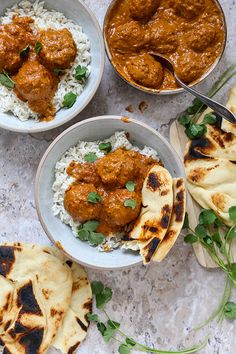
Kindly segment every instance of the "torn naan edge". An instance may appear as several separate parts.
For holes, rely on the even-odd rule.
[[[0,245],[0,275],[8,281],[4,285],[3,293],[9,293],[8,297],[10,302],[7,312],[3,317],[3,321],[0,323],[1,343],[4,347],[4,353],[19,354],[35,353],[40,354],[44,354],[47,350],[56,334],[69,307],[72,291],[72,277],[70,268],[55,257],[48,253],[47,249],[40,245],[24,244],[19,243],[9,244]],[[1,306],[0,313],[4,312],[4,298],[0,304]],[[14,284],[11,290],[10,284]]]
[[[202,208],[208,209],[212,209],[225,224],[232,227],[232,222],[229,217],[229,208],[236,205],[236,164],[224,159],[215,159],[217,158],[208,159],[200,158],[195,160],[185,160],[185,166],[188,184],[188,189],[193,198],[198,202]]]
[[[169,224],[171,216],[173,204],[173,197],[172,178],[169,172],[162,166],[155,165],[149,172],[144,182],[142,193],[142,204],[143,206],[140,214],[132,230],[129,235],[129,239],[125,246],[132,249],[138,241],[140,252],[143,259],[144,264],[149,263],[159,244],[166,234]]]
[[[153,256],[152,260],[158,262],[162,261],[167,255],[171,249],[174,245],[182,229],[184,221],[186,209],[186,196],[185,183],[184,178],[173,178],[173,184],[174,200],[173,209],[169,226],[168,230],[164,238],[158,247],[154,255]]]
[[[85,339],[88,330],[89,324],[86,318],[87,314],[92,312],[92,292],[89,280],[87,275],[83,268],[78,264],[69,260],[58,250],[54,248],[48,248],[49,252],[60,258],[62,261],[67,263],[71,270],[73,283],[71,300],[69,308],[65,316],[54,340],[51,345],[56,348],[60,350],[62,354],[71,354],[75,353],[79,346],[81,342]]]

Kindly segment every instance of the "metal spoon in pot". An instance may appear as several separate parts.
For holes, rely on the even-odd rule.
[[[171,61],[164,56],[151,52],[150,55],[154,56],[160,63],[164,64],[165,67],[173,74],[176,81],[181,87],[196,97],[202,102],[212,109],[214,112],[231,123],[236,124],[236,117],[228,108],[223,105],[200,93],[194,89],[191,88],[180,80],[175,71],[174,66]]]

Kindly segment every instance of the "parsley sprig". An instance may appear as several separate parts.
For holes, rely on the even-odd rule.
[[[233,287],[236,287],[236,263],[234,263],[232,255],[232,240],[236,238],[236,206],[234,206],[229,209],[229,217],[232,222],[232,227],[227,227],[217,216],[212,210],[204,209],[201,212],[199,216],[199,223],[194,230],[190,227],[187,213],[185,217],[184,228],[190,232],[185,237],[185,242],[191,244],[200,243],[204,248],[212,259],[227,276],[223,295],[219,305],[210,318],[201,325],[196,328],[198,329],[205,326],[217,317],[219,323],[223,318],[224,316],[229,319],[236,319],[236,304],[229,301],[231,296]]]
[[[205,115],[202,123],[198,124],[197,122],[199,118],[202,113],[207,107],[206,105],[202,103],[199,99],[195,98],[193,101],[191,106],[181,115],[180,115],[178,119],[179,123],[185,127],[185,132],[189,139],[194,140],[192,139],[197,139],[201,137],[205,134],[207,129],[206,124],[216,124],[216,116],[212,113]],[[228,81],[236,75],[236,64],[233,64],[223,73],[219,79],[213,86],[208,95],[211,98],[215,96],[221,89],[224,86],[228,83]]]
[[[107,343],[113,340],[119,343],[119,347],[118,352],[121,354],[131,354],[132,351],[135,350],[146,353],[173,354],[187,354],[194,353],[205,347],[207,343],[207,339],[198,345],[192,347],[181,351],[172,351],[162,350],[151,348],[140,343],[135,340],[126,334],[120,329],[121,325],[116,321],[110,318],[110,317],[105,309],[105,305],[112,299],[113,293],[111,288],[104,286],[104,284],[99,281],[93,281],[92,284],[92,292],[95,297],[96,301],[96,307],[101,310],[106,320],[104,322],[98,314],[88,314],[87,319],[91,322],[95,322],[98,330],[102,336],[105,342]]]

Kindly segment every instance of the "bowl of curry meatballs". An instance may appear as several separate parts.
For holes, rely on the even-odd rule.
[[[104,22],[104,37],[107,55],[110,61],[117,72],[124,80],[133,86],[146,92],[156,94],[167,94],[176,93],[181,91],[172,74],[155,58],[154,54],[160,54],[171,60],[180,79],[187,84],[191,86],[200,82],[214,69],[223,54],[226,42],[227,30],[223,11],[217,0],[113,0],[106,14]]]
[[[148,264],[152,261],[159,262],[165,258],[179,235],[184,221],[185,209],[185,184],[183,167],[177,155],[170,145],[156,130],[136,120],[118,116],[102,116],[88,119],[78,123],[69,128],[56,138],[45,153],[38,168],[35,185],[35,200],[39,219],[49,239],[69,257],[84,265],[94,268],[111,269],[128,267],[141,263]]]
[[[87,7],[79,0],[58,1],[50,0],[41,1],[37,0],[1,0],[0,6],[0,127],[17,132],[29,133],[45,131],[61,125],[73,118],[85,108],[95,93],[101,80],[104,66],[104,45],[101,30],[95,17]]]

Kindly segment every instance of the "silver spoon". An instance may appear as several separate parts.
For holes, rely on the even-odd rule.
[[[236,124],[236,117],[228,108],[223,105],[208,97],[191,88],[180,80],[175,71],[174,66],[171,61],[164,56],[151,52],[150,55],[154,56],[159,61],[173,74],[176,81],[181,87],[196,97],[205,104],[213,110],[214,112],[228,121],[234,124]]]

